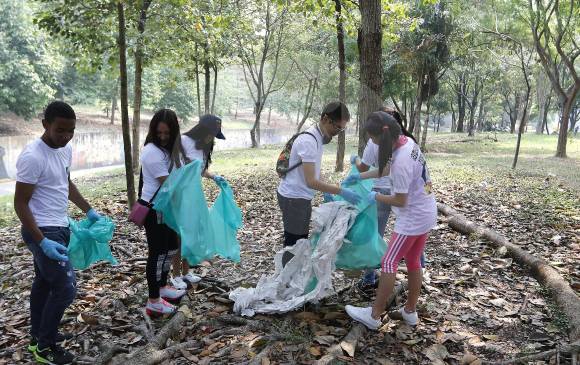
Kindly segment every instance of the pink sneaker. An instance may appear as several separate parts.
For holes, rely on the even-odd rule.
[[[177,310],[176,306],[172,305],[162,298],[157,302],[153,302],[149,299],[146,305],[146,313],[151,317],[157,317],[173,313]]]

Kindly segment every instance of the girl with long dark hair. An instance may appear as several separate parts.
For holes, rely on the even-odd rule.
[[[388,315],[392,318],[401,319],[410,325],[416,325],[418,321],[416,306],[421,288],[422,274],[420,259],[430,231],[435,225],[437,220],[437,212],[435,199],[431,189],[431,181],[424,157],[418,145],[410,138],[402,134],[401,128],[395,119],[387,113],[380,111],[369,114],[365,128],[371,139],[379,146],[378,169],[361,174],[361,178],[375,178],[389,174],[392,182],[391,195],[385,195],[373,190],[367,198],[391,206],[396,217],[396,221],[389,245],[381,263],[381,276],[375,301],[373,307],[361,308],[348,305],[345,309],[352,318],[362,323],[370,329],[378,329],[381,323],[380,317],[386,306],[386,301],[393,291],[398,264],[403,257],[407,266],[409,281],[409,291],[406,305],[398,311]]]
[[[379,157],[379,146],[370,139],[369,139],[363,153],[362,159],[355,155],[351,156],[351,164],[355,164],[359,172],[363,173],[367,171],[372,167],[377,168]],[[357,288],[365,294],[372,294],[378,283],[378,276],[374,268],[366,270],[361,279],[357,284]],[[378,232],[381,237],[385,235],[386,228],[391,211],[391,206],[377,201]],[[391,195],[391,180],[389,176],[385,175],[375,179],[374,182],[373,190],[384,195]],[[412,134],[403,126],[401,117],[398,111],[393,108],[384,106],[380,110],[392,116],[396,121],[401,129],[401,134],[410,138],[416,143],[416,141]],[[345,181],[345,183],[353,183],[360,179],[360,175],[352,174]],[[424,255],[421,258],[421,266],[424,267]]]
[[[155,113],[150,123],[141,158],[142,169],[139,187],[139,195],[140,203],[147,205],[153,201],[163,183],[174,168],[178,168],[183,165],[184,157],[177,115],[170,109],[161,109]],[[169,227],[163,223],[163,216],[151,208],[144,224],[148,247],[148,256],[146,272],[149,294],[149,298],[146,305],[146,310],[149,315],[161,315],[176,312],[176,307],[165,300],[175,300],[184,295],[186,291],[167,285],[168,275],[173,256],[179,255],[178,235]]]
[[[181,136],[181,143],[187,161],[200,160],[202,164],[202,176],[211,179],[217,183],[226,180],[222,177],[209,172],[209,167],[212,161],[212,155],[214,146],[215,138],[222,139],[226,139],[221,130],[221,119],[217,116],[208,114],[200,117],[199,123]],[[170,282],[177,288],[186,289],[188,283],[191,284],[201,281],[200,277],[193,274],[190,270],[189,264],[186,260],[180,259],[180,255],[176,255],[173,260],[173,277]]]

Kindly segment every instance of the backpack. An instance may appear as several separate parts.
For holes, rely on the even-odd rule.
[[[308,132],[300,132],[291,137],[289,141],[286,144],[284,148],[281,152],[278,158],[276,165],[276,171],[279,177],[283,178],[290,172],[304,163],[301,161],[292,166],[289,166],[290,160],[291,151],[293,144],[297,137],[303,134],[307,134],[311,136],[318,142],[316,138],[312,133]]]

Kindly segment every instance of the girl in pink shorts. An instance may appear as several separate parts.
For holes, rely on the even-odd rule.
[[[379,145],[379,169],[362,173],[361,178],[375,178],[390,174],[392,182],[391,195],[383,195],[373,191],[369,194],[368,199],[391,205],[396,218],[394,229],[386,252],[381,263],[381,275],[374,306],[364,308],[347,305],[345,309],[350,316],[370,329],[377,330],[381,324],[381,315],[385,310],[387,299],[393,292],[398,264],[404,257],[408,272],[408,297],[405,306],[399,310],[396,316],[410,325],[416,325],[418,321],[416,308],[422,281],[422,273],[420,261],[430,230],[436,225],[437,211],[435,199],[431,189],[431,182],[425,160],[418,145],[411,139],[403,135],[400,127],[394,118],[385,112],[373,112],[367,119],[365,128],[373,142]]]

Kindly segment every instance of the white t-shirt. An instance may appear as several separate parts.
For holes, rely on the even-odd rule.
[[[315,178],[320,179],[321,164],[323,152],[323,138],[318,126],[314,126],[305,131],[313,135],[306,134],[302,134],[297,137],[292,146],[289,163],[290,168],[301,161],[304,163],[315,163]],[[278,188],[278,192],[283,196],[287,198],[298,198],[310,200],[314,197],[314,190],[308,187],[304,176],[304,170],[302,164],[288,173],[281,181]]]
[[[28,205],[39,228],[50,226],[68,227],[67,211],[69,190],[69,176],[72,159],[72,149],[70,145],[56,149],[50,147],[40,138],[28,144],[21,153],[16,164],[17,171],[16,182],[36,185]]]
[[[205,167],[206,162],[203,150],[196,148],[196,141],[189,137],[182,134],[181,139],[181,144],[184,150],[186,157],[191,161],[196,159],[202,161],[202,174]]]
[[[437,219],[437,209],[434,195],[431,191],[432,186],[431,181],[424,157],[418,145],[414,141],[404,136],[400,141],[406,141],[406,143],[395,150],[393,154],[390,175],[392,182],[392,196],[396,193],[407,193],[407,203],[405,207],[391,207],[396,216],[394,232],[405,235],[420,235],[428,232],[436,225]]]
[[[363,153],[363,156],[361,160],[365,165],[378,169],[379,165],[379,158],[378,160],[379,152],[379,146],[369,139]],[[374,179],[374,188],[381,189],[391,189],[391,183],[389,175]],[[385,171],[387,168],[385,166]]]
[[[149,202],[161,185],[157,178],[169,175],[170,159],[169,153],[164,151],[152,143],[149,143],[143,148],[140,160],[141,161],[143,177],[143,184],[141,198],[142,199]]]

